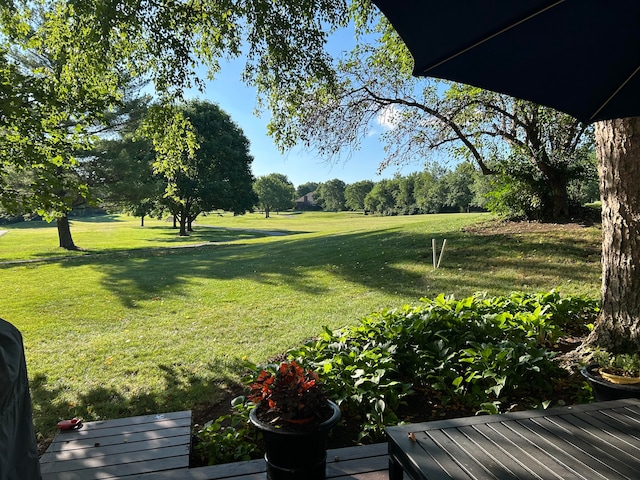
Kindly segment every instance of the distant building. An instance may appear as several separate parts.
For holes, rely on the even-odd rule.
[[[296,199],[295,204],[295,208],[298,210],[307,210],[318,209],[317,205],[314,199],[314,192],[310,192]]]

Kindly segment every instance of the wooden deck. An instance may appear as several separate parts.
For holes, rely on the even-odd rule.
[[[388,468],[387,443],[381,443],[367,446],[360,446],[329,450],[327,454],[327,479],[336,480],[388,480]],[[160,475],[140,476],[135,480],[170,480],[264,480],[266,476],[266,465],[264,459],[250,461],[190,469],[179,472],[164,472]]]
[[[462,418],[387,428],[389,443],[329,450],[327,458],[327,478],[331,480],[380,480],[408,478],[419,480],[521,480],[525,479],[586,480],[638,480],[640,470],[640,400],[630,399],[499,415]],[[266,465],[263,459],[208,467],[188,468],[190,440],[191,414],[189,411],[88,423],[80,430],[59,433],[41,459],[43,480],[126,479],[131,480],[265,480]],[[389,458],[394,468],[389,471]]]
[[[188,467],[191,438],[191,411],[176,412],[86,423],[78,430],[62,431],[58,433],[40,461],[43,480],[84,480],[122,478],[136,478],[137,475],[175,469],[183,469]]]
[[[206,467],[188,468],[190,442],[191,412],[186,411],[85,423],[81,429],[59,432],[40,460],[43,480],[100,480],[105,479],[148,480],[265,480],[266,465],[263,459]],[[388,469],[387,443],[330,450],[327,455],[327,478],[334,480],[386,480]]]

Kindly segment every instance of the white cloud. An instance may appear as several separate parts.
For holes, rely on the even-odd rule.
[[[386,129],[395,129],[401,120],[401,116],[400,112],[395,105],[388,105],[378,114],[377,119],[378,124]]]

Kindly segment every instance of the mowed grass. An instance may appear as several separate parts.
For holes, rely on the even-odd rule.
[[[538,292],[558,288],[564,294],[598,296],[600,283],[600,228],[590,227],[467,231],[466,227],[491,220],[487,214],[432,215],[399,217],[375,217],[358,214],[317,212],[264,217],[258,214],[235,217],[228,214],[200,218],[191,237],[179,239],[168,221],[146,220],[144,229],[137,219],[120,215],[72,220],[72,234],[81,252],[65,252],[57,248],[57,229],[40,221],[4,227],[9,232],[0,237],[2,318],[16,325],[23,333],[34,406],[36,428],[44,437],[53,434],[57,420],[78,416],[90,420],[192,408],[216,403],[227,391],[239,386],[244,358],[260,364],[318,334],[323,326],[331,328],[352,324],[376,309],[397,307],[443,293],[462,297],[481,290],[493,295],[519,290]],[[436,238],[439,250],[445,237],[447,243],[440,269],[432,268],[431,238]]]

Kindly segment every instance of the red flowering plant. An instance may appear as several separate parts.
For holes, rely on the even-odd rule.
[[[293,361],[281,363],[273,372],[264,369],[260,371],[257,377],[250,385],[251,393],[248,398],[256,404],[258,409],[257,413],[264,420],[274,423],[280,420],[290,421],[322,419],[326,414],[328,407],[326,394],[324,393],[316,373],[305,369]]]

